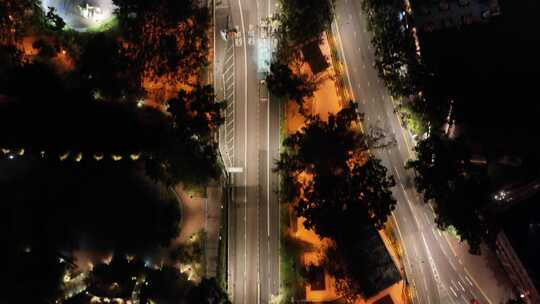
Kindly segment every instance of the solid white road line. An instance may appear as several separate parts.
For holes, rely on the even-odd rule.
[[[245,119],[244,126],[244,142],[245,146],[244,153],[244,197],[245,203],[244,214],[247,219],[247,206],[248,202],[247,197],[247,175],[248,171],[247,164],[247,157],[248,141],[247,137],[248,123],[248,95],[247,82],[248,78],[247,71],[247,50],[245,38],[245,27],[242,4],[241,0],[238,0],[242,30],[243,35],[242,35],[244,54],[244,109],[245,113],[244,118]],[[244,248],[244,281],[243,300],[246,301],[247,289],[247,277],[246,273],[247,267],[247,220],[245,221]]]
[[[340,32],[339,25],[336,19],[334,21],[339,42],[339,46],[342,54],[346,73],[352,99],[352,100],[356,100],[349,72],[346,57],[346,55],[343,48],[343,45]],[[333,7],[334,12],[335,11],[335,7]]]
[[[465,275],[465,278],[468,283],[472,288],[474,285],[469,278],[468,275]]]
[[[455,297],[457,297],[457,294],[452,287],[453,286],[449,286],[450,289]]]

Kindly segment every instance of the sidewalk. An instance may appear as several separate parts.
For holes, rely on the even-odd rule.
[[[490,250],[487,246],[482,245],[481,249],[482,255],[473,255],[468,252],[468,245],[465,243],[460,243],[458,239],[445,233],[452,250],[463,265],[467,273],[474,281],[486,294],[490,301],[490,304],[502,304],[512,297],[512,286],[504,270],[500,264],[494,252]]]
[[[197,197],[196,195],[189,193],[184,189],[182,185],[176,185],[175,190],[180,199],[181,209],[181,215],[182,217],[180,225],[180,234],[172,243],[172,245],[179,245],[187,241],[190,236],[204,229],[205,217],[205,208],[206,198],[202,197]]]
[[[216,277],[217,273],[219,248],[219,239],[221,215],[221,207],[223,204],[223,189],[221,184],[216,181],[207,187],[206,211],[205,228],[207,238],[206,239],[206,277]]]
[[[173,248],[182,244],[189,240],[190,236],[202,230],[206,231],[205,256],[206,268],[204,272],[206,277],[216,277],[219,243],[219,231],[221,216],[221,208],[223,196],[222,188],[219,182],[213,181],[206,189],[206,197],[186,191],[181,185],[177,185],[175,189],[180,199],[182,214],[182,219],[180,225],[180,235],[172,242],[170,247]]]

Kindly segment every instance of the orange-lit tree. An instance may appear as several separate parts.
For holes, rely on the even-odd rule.
[[[43,12],[42,12],[39,0],[2,0],[0,3],[0,44],[14,44],[20,40],[27,32],[30,28],[29,27],[32,23],[42,17]]]
[[[344,254],[349,249],[363,240],[357,238],[357,229],[364,226],[381,228],[395,206],[396,202],[390,190],[395,184],[393,178],[387,174],[387,170],[380,161],[368,153],[367,138],[360,130],[358,116],[355,105],[351,103],[335,115],[329,115],[327,123],[316,116],[308,118],[305,126],[299,131],[285,139],[286,150],[282,155],[277,167],[282,173],[286,199],[293,204],[295,212],[306,219],[304,223],[307,229],[312,229],[321,237],[327,237],[333,240],[336,245],[338,255],[344,269],[352,269],[355,263],[361,263]],[[343,283],[337,286],[347,287],[340,290],[343,294],[354,295],[363,293],[362,284],[352,284],[343,282],[365,282],[361,278],[353,276],[353,272],[335,277]]]
[[[145,77],[154,80],[158,78],[162,81],[179,82],[184,82],[192,75],[196,75],[207,61],[208,53],[208,40],[207,33],[209,18],[208,10],[197,6],[192,0],[160,0],[156,1],[134,0],[113,0],[114,4],[118,6],[117,13],[122,31],[122,50],[130,58],[133,69]]]

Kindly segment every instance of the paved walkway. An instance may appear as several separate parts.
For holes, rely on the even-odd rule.
[[[205,224],[205,229],[207,233],[206,254],[206,277],[216,277],[218,264],[219,243],[219,239],[221,216],[221,208],[224,202],[223,189],[220,184],[216,182],[207,188],[207,208]]]
[[[180,234],[172,243],[173,246],[178,245],[188,240],[190,236],[205,228],[204,227],[205,219],[205,210],[206,198],[202,197],[198,197],[185,190],[181,185],[176,185],[175,190],[180,198],[182,217],[180,225]]]
[[[171,247],[175,247],[187,241],[190,236],[202,230],[206,231],[206,264],[205,277],[216,277],[219,243],[219,231],[221,216],[221,207],[223,198],[221,185],[217,182],[213,182],[207,188],[206,197],[202,197],[185,190],[181,185],[174,187],[180,200],[182,212],[182,220],[180,226],[180,235],[172,242]]]

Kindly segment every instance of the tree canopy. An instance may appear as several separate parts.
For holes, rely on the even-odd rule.
[[[36,17],[41,17],[42,12],[39,0],[4,0],[0,2],[0,45],[7,44],[14,44],[21,39],[28,30],[30,25],[36,20]]]
[[[123,38],[122,50],[130,60],[134,72],[153,78],[167,76],[160,80],[168,79],[175,81],[186,81],[190,75],[195,75],[208,60],[208,38],[206,34],[209,20],[208,10],[203,7],[199,7],[191,0],[176,1],[172,0],[147,1],[139,0],[113,0],[114,4],[118,6],[116,13],[119,19]]]
[[[49,65],[42,63],[32,63],[14,69],[9,73],[10,77],[0,85],[0,90],[9,98],[0,105],[0,132],[3,148],[12,149],[25,149],[25,153],[36,155],[45,150],[46,157],[57,158],[65,153],[72,158],[82,152],[83,159],[88,159],[100,154],[108,159],[114,154],[129,160],[131,154],[138,155],[145,164],[147,174],[155,180],[171,184],[182,182],[190,184],[203,184],[220,175],[217,146],[212,136],[223,121],[222,112],[224,103],[215,102],[212,86],[199,86],[190,91],[180,90],[178,97],[168,101],[168,115],[159,110],[148,107],[139,108],[132,99],[124,102],[100,99],[96,100],[93,92],[87,86],[71,88],[66,85],[63,80]],[[95,70],[86,74],[100,76],[99,67],[93,66],[84,71]],[[36,84],[33,90],[24,89],[30,83]],[[42,100],[52,101],[47,103]]]
[[[393,178],[387,174],[387,169],[368,152],[364,134],[360,132],[356,104],[351,103],[335,115],[330,114],[327,121],[323,121],[317,116],[310,116],[302,129],[286,138],[284,142],[286,149],[277,165],[282,175],[283,187],[285,191],[285,199],[291,202],[297,214],[305,218],[304,226],[315,231],[321,237],[327,237],[334,241],[336,250],[331,252],[340,255],[338,259],[351,268],[359,261],[350,254],[344,254],[355,246],[361,246],[363,240],[358,238],[358,229],[364,227],[381,228],[393,209],[396,203],[390,190],[395,184]],[[368,287],[357,284],[347,284],[343,291],[352,294],[368,292]],[[356,282],[362,279],[351,271],[343,275],[349,280]]]
[[[167,145],[157,153],[155,158],[148,159],[146,163],[147,167],[147,172],[153,179],[163,180],[168,184],[174,184],[181,181],[187,184],[203,185],[220,174],[220,167],[218,159],[217,144],[213,138],[214,131],[223,123],[222,111],[224,106],[223,102],[215,103],[212,86],[201,86],[189,92],[183,90],[179,91],[178,97],[167,102],[169,106],[167,111],[171,114],[173,126],[172,134]]]
[[[457,231],[461,240],[469,244],[471,252],[479,253],[481,241],[492,241],[497,231],[493,225],[491,215],[485,212],[489,186],[486,173],[469,162],[472,156],[466,145],[458,140],[452,140],[441,134],[433,132],[429,137],[418,142],[415,148],[417,159],[409,161],[407,167],[414,169],[416,174],[414,180],[417,190],[423,194],[424,202],[433,202],[436,215],[436,222],[440,229],[446,229],[450,226],[454,227]]]
[[[155,303],[188,304],[192,303],[211,304],[230,304],[227,293],[220,287],[215,279],[204,278],[199,282],[190,281],[185,273],[180,272],[177,268],[167,265],[157,268],[147,267],[136,257],[127,258],[124,254],[116,254],[110,263],[96,265],[90,274],[89,286],[87,290],[90,294],[102,297],[129,299],[134,300],[133,295],[137,295],[139,302],[144,304]]]
[[[307,75],[303,74],[298,75],[291,70],[288,65],[278,62],[272,62],[270,66],[270,71],[267,76],[266,79],[270,92],[276,96],[281,97],[285,97],[293,100],[302,107],[303,105],[303,99],[306,97],[311,97],[316,89],[317,85],[315,79],[310,79]]]
[[[123,53],[116,37],[108,33],[89,33],[86,39],[77,63],[77,70],[75,74],[83,87],[87,88],[103,98],[109,100],[119,100],[123,98],[129,100],[142,97],[143,93],[140,85],[141,81],[140,75],[130,72],[130,58]]]
[[[60,165],[54,162],[42,162],[34,164],[27,172],[19,172],[1,184],[6,210],[6,216],[17,215],[11,220],[10,232],[19,242],[31,244],[36,240],[47,240],[48,247],[56,250],[69,252],[83,246],[86,250],[107,251],[118,250],[129,253],[140,253],[153,252],[161,247],[165,247],[179,234],[180,210],[177,201],[171,196],[145,178],[137,175],[136,168],[126,165],[90,162],[86,163],[67,163]],[[24,191],[31,186],[34,191]]]
[[[333,18],[333,12],[332,1],[322,0],[287,0],[285,1],[280,1],[282,8],[282,15],[281,17],[282,29],[285,33],[288,40],[296,44],[300,44],[308,42],[312,40],[320,40],[323,32],[329,29]]]

